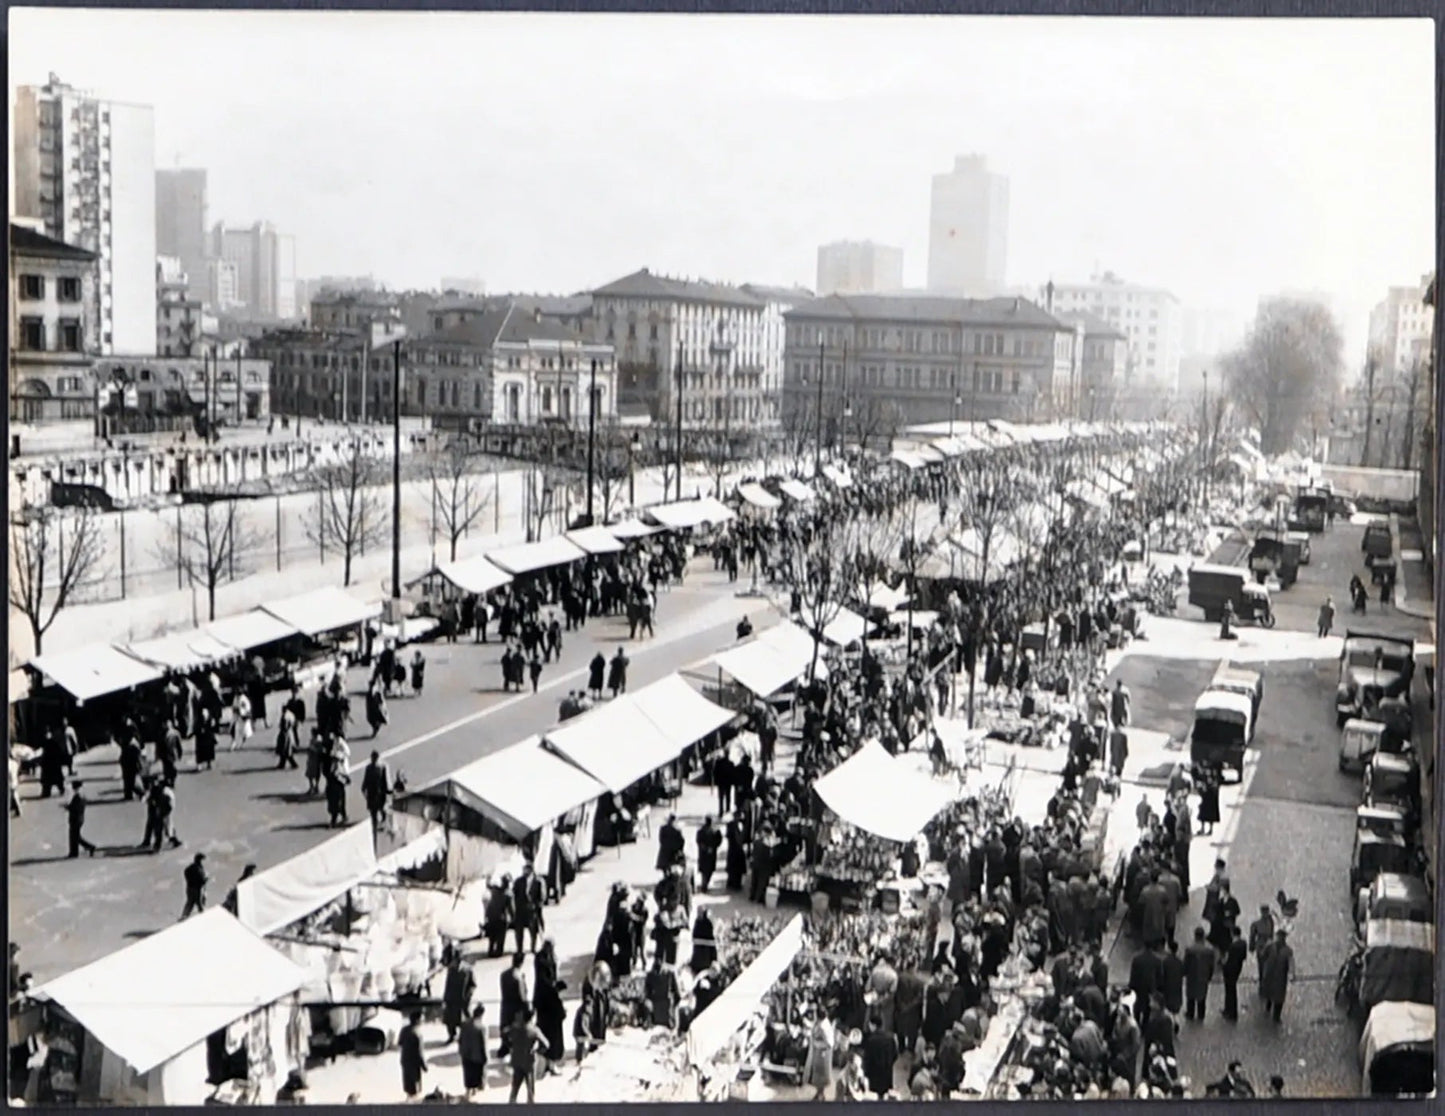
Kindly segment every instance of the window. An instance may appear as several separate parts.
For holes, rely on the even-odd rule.
[[[482,390],[480,382],[474,382],[473,409],[476,413],[482,411]]]
[[[424,407],[427,401],[427,383],[425,377],[418,377],[416,384],[417,405]]]
[[[1012,373],[1011,388],[1012,394],[1019,395],[1020,387],[1020,374],[1017,370]]]
[[[649,339],[654,341],[658,340],[658,330],[657,325],[654,323],[649,326]]]
[[[83,340],[80,320],[74,319],[61,319],[59,325],[59,339],[61,351],[70,352],[81,352],[83,347]]]
[[[21,319],[21,344],[24,349],[35,351],[43,351],[46,346],[45,324],[42,318],[36,317],[26,317]]]
[[[30,274],[24,274],[20,276],[21,298],[27,300],[42,300],[45,296],[45,281],[43,276]]]
[[[551,385],[542,386],[541,407],[543,414],[548,414],[552,412],[553,402],[553,395]]]

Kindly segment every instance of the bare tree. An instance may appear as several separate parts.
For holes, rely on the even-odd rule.
[[[103,553],[99,518],[91,509],[83,508],[70,515],[52,506],[35,506],[13,513],[10,532],[9,606],[24,616],[30,627],[36,656],[41,653],[43,638],[61,611],[98,569]]]
[[[384,540],[389,524],[388,513],[376,488],[381,472],[377,462],[364,454],[358,444],[352,444],[344,461],[318,469],[315,475],[319,498],[318,509],[306,518],[306,535],[324,549],[329,542],[341,551],[344,564],[343,584],[350,586],[354,558],[364,554],[367,545],[375,546]]]
[[[1224,360],[1226,385],[1240,407],[1260,431],[1262,452],[1269,456],[1291,449],[1317,394],[1336,392],[1342,367],[1342,339],[1338,325],[1327,308],[1319,302],[1283,298],[1269,301],[1260,307],[1254,325],[1241,347]]]
[[[1416,450],[1422,450],[1416,421],[1417,407],[1421,406],[1421,389],[1426,381],[1426,359],[1416,358],[1402,379],[1405,399],[1403,451],[1399,467],[1407,471],[1413,468]],[[1423,402],[1427,408],[1433,407],[1433,399],[1427,396]]]
[[[436,516],[449,543],[449,559],[455,562],[458,542],[491,506],[494,492],[477,469],[482,457],[460,442],[454,442],[444,452],[430,461],[427,467]]]
[[[813,653],[809,676],[815,673],[824,630],[838,618],[857,578],[851,564],[854,552],[848,548],[846,536],[853,524],[815,508],[805,520],[802,533],[793,537],[784,555],[789,584],[797,593],[803,621],[813,638]]]
[[[623,504],[632,502],[629,490],[630,473],[627,451],[609,443],[596,457],[594,463],[594,498],[598,523],[606,523],[622,510]]]
[[[860,446],[866,449],[871,446],[885,451],[890,446],[905,417],[902,407],[894,400],[870,395],[853,402],[853,415],[849,422],[851,434],[857,437]]]
[[[565,490],[570,478],[564,470],[541,466],[535,466],[524,475],[524,521],[526,525],[527,542],[540,540],[549,521],[558,515],[560,510],[560,494]]]
[[[265,540],[263,534],[248,527],[235,499],[178,508],[176,522],[170,527],[170,544],[163,544],[162,554],[168,558],[173,553],[189,584],[203,588],[207,595],[208,619],[214,621],[216,592],[220,585],[244,576],[248,571],[244,565],[245,555],[258,550]]]

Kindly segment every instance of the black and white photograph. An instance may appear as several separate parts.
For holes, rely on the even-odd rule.
[[[9,9],[8,1103],[28,1107],[1408,1098],[1436,1091],[1437,32],[1431,19],[52,8]]]

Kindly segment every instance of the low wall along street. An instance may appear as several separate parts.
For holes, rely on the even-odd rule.
[[[1323,477],[1332,483],[1336,489],[1358,497],[1368,497],[1383,501],[1407,503],[1417,500],[1419,486],[1419,472],[1413,471],[1333,465],[1325,464],[1321,469]]]

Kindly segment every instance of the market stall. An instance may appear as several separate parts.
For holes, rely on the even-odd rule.
[[[808,635],[789,623],[768,629],[750,641],[716,655],[713,661],[721,671],[735,680],[758,697],[768,698],[795,682],[806,673],[814,657],[813,641]],[[824,668],[820,659],[818,666]]]
[[[588,552],[561,535],[550,538],[489,551],[485,556],[493,565],[514,576],[533,573],[561,565],[566,565],[586,558]]]
[[[890,755],[877,743],[870,741],[814,784],[814,791],[832,811],[849,824],[890,841],[901,843],[912,840],[934,816],[944,809],[953,798],[953,789],[913,770]]]
[[[297,595],[261,607],[267,612],[296,631],[314,639],[332,633],[342,633],[357,629],[367,621],[382,614],[380,605],[365,603],[336,587],[328,586]]]
[[[260,872],[237,884],[237,917],[243,926],[260,935],[270,934],[307,916],[375,874],[377,866],[372,828],[369,821],[356,824],[289,860]]]
[[[854,481],[852,477],[846,470],[839,466],[831,464],[824,464],[821,469],[821,474],[839,488],[846,489],[853,487]]]
[[[692,689],[679,675],[673,674],[627,695],[633,707],[677,747],[685,750],[736,719],[737,713],[712,703]]]
[[[40,655],[28,662],[27,667],[42,679],[59,687],[72,697],[78,705],[112,694],[146,685],[163,678],[160,670],[109,645],[97,643],[84,646],[71,651]]]
[[[597,707],[545,733],[545,745],[592,777],[609,791],[619,793],[678,758],[684,748],[637,710],[625,694],[614,701]]]
[[[787,496],[793,500],[800,503],[808,502],[816,499],[816,493],[813,488],[804,482],[796,479],[784,479],[779,486],[781,491]]]
[[[200,634],[217,643],[249,652],[259,650],[298,636],[298,629],[265,610],[258,608],[213,622],[199,629]]]
[[[240,1082],[231,1088],[254,1103],[269,1103],[290,1071],[304,1066],[306,1051],[293,1041],[296,997],[306,978],[302,970],[221,908],[212,908],[47,984],[32,995],[43,1006],[36,1026],[47,1052],[31,1104],[200,1105],[224,1082]]]
[[[748,504],[756,508],[764,510],[772,510],[781,506],[781,501],[756,482],[747,482],[739,486],[737,491],[740,498]]]
[[[649,537],[665,529],[664,527],[647,523],[640,519],[631,519],[607,525],[604,529],[623,542]]]
[[[195,630],[125,645],[122,649],[131,657],[163,670],[183,673],[234,659],[242,655],[242,650],[219,642],[203,630]]]
[[[494,564],[485,556],[475,556],[470,558],[438,565],[433,572],[461,592],[480,596],[504,587],[512,581],[512,575]]]
[[[564,538],[587,554],[596,556],[623,552],[625,546],[610,529],[600,526],[592,526],[572,530],[565,533]]]

